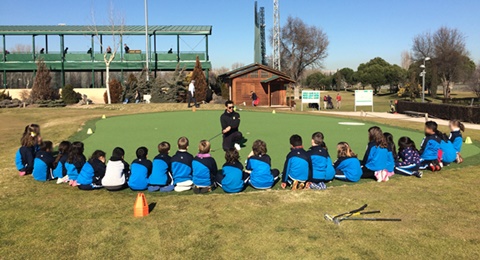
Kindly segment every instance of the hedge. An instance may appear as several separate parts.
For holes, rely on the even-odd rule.
[[[463,122],[480,123],[480,107],[476,106],[463,106],[448,104],[424,103],[397,100],[396,111],[399,113],[405,114],[405,111],[413,111],[418,112],[427,113],[433,117],[447,120],[456,119],[463,121]]]

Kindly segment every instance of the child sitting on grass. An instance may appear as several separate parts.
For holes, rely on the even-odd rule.
[[[237,149],[231,148],[225,152],[225,158],[226,162],[222,168],[222,172],[217,174],[216,179],[217,185],[221,187],[226,193],[237,193],[243,191],[245,187],[245,185],[249,178],[248,174],[243,171],[243,165],[239,161],[240,157]]]
[[[206,193],[212,191],[215,187],[215,177],[218,172],[217,165],[215,159],[211,157],[210,152],[210,142],[206,140],[202,140],[199,144],[199,153],[195,157],[192,162],[193,176],[193,183],[194,185],[193,190],[195,194]]]
[[[295,134],[290,137],[290,142],[291,150],[287,157],[284,165],[284,169],[282,173],[282,182],[281,186],[284,190],[287,186],[287,184],[291,185],[291,190],[303,189],[305,186],[305,182],[311,178],[311,162],[310,157],[307,153],[303,148],[301,136]]]
[[[54,168],[53,175],[57,180],[57,184],[61,184],[61,183],[65,182],[64,178],[67,174],[65,167],[65,164],[68,158],[68,154],[71,146],[71,143],[68,141],[62,141],[59,145],[58,149],[58,153],[54,163]]]
[[[104,178],[102,180],[102,185],[106,190],[111,191],[117,191],[122,190],[128,187],[128,179],[130,175],[129,164],[124,161],[124,157],[125,153],[123,149],[119,147],[115,147],[110,158],[107,164]]]
[[[461,150],[463,143],[462,133],[460,133],[465,131],[465,127],[463,123],[458,120],[454,119],[456,120],[452,120],[449,122],[449,126],[451,131],[449,138],[449,140],[453,143],[454,147],[457,152],[457,156],[456,161],[458,163],[462,163],[463,159],[461,155]]]
[[[457,159],[457,152],[453,144],[449,139],[447,135],[443,133],[440,133],[440,140],[441,138],[440,145],[440,150],[442,151],[442,155],[441,158],[439,158],[442,162],[441,166],[446,165],[447,165],[456,161]]]
[[[278,179],[280,173],[278,169],[271,169],[271,159],[269,155],[267,155],[267,145],[264,141],[260,140],[256,140],[252,146],[252,150],[248,157],[247,162],[246,170],[245,172],[250,174],[249,182],[252,187],[256,189],[270,189],[275,183]]]
[[[147,159],[148,155],[148,149],[145,147],[139,147],[136,152],[137,159],[134,160],[131,165],[131,173],[128,182],[129,187],[134,191],[142,191],[147,189],[148,185],[148,179],[152,171],[152,162]]]
[[[396,171],[410,176],[415,176],[422,179],[423,172],[419,171],[420,163],[420,156],[418,151],[413,140],[408,137],[404,136],[398,140],[398,146],[399,146],[396,165]]]
[[[361,166],[356,154],[352,150],[350,146],[347,142],[341,142],[337,144],[337,159],[334,164],[335,172],[335,178],[339,180],[354,182],[358,182],[362,175],[362,171]]]
[[[323,133],[319,132],[312,133],[312,138],[311,143],[312,147],[308,150],[308,154],[310,157],[312,165],[312,178],[307,181],[306,188],[309,189],[318,189],[322,190],[326,188],[325,182],[329,182],[332,181],[335,175],[335,170],[331,159],[324,141],[324,137]]]
[[[184,137],[180,137],[177,142],[178,150],[176,154],[171,158],[171,162],[172,174],[175,186],[174,190],[178,192],[187,191],[191,189],[193,184],[192,179],[192,165],[193,157],[188,151],[189,142],[188,138]]]
[[[35,180],[44,182],[45,181],[53,179],[52,171],[53,167],[54,160],[55,160],[51,152],[52,152],[53,146],[52,142],[48,141],[43,141],[40,146],[40,150],[36,152],[34,163],[33,176]]]
[[[17,150],[15,158],[15,163],[20,176],[23,176],[27,174],[31,174],[33,170],[34,164],[35,155],[37,142],[37,134],[34,128],[28,125],[25,129],[21,139],[21,147]]]
[[[169,155],[170,147],[170,143],[163,141],[158,146],[158,150],[159,154],[154,158],[153,163],[152,172],[148,179],[149,184],[148,189],[151,192],[159,191],[162,192],[169,192],[174,190],[173,179],[171,173],[171,158]]]
[[[387,142],[387,147],[388,153],[386,170],[387,172],[387,177],[390,177],[394,175],[395,167],[395,160],[397,157],[397,152],[393,136],[391,133],[385,132],[384,135],[385,139]]]
[[[84,151],[84,144],[81,142],[73,142],[69,154],[68,158],[65,164],[65,166],[67,173],[66,178],[68,178],[69,184],[71,186],[76,186],[78,185],[76,180],[77,180],[79,174],[83,166],[86,162],[86,158],[83,153]]]
[[[81,190],[87,190],[85,191],[103,188],[102,184],[102,180],[105,175],[106,167],[105,163],[106,159],[106,152],[99,150],[95,150],[88,161],[83,166],[77,179],[78,188]]]
[[[379,182],[385,181],[389,180],[387,169],[387,164],[389,156],[388,145],[386,140],[381,129],[377,125],[369,128],[368,132],[368,136],[369,142],[364,156],[362,162],[363,171],[362,178],[375,179]]]
[[[438,160],[439,156],[440,144],[441,140],[439,136],[439,131],[437,130],[438,126],[436,122],[432,121],[427,121],[425,124],[425,136],[421,143],[421,147],[419,152],[421,161],[420,169],[425,169],[429,168],[432,171],[441,171],[440,161]]]

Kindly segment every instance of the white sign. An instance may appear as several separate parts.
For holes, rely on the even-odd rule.
[[[372,106],[372,113],[373,111],[373,90],[356,90],[355,93],[355,112],[357,106]]]
[[[315,103],[319,105],[320,107],[320,103],[321,95],[320,91],[302,91],[302,104],[301,111],[303,111],[303,104],[307,103],[307,104],[311,103]]]

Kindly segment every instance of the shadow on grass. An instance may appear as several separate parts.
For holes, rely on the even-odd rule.
[[[148,205],[149,211],[150,214],[155,208],[157,204],[156,202],[153,202]]]

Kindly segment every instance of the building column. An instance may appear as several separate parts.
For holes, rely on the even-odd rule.
[[[45,53],[48,54],[48,35],[45,35]]]
[[[208,35],[204,36],[206,37],[206,57],[205,55],[206,61],[209,61],[209,57],[208,44]]]
[[[60,46],[62,55],[61,66],[61,81],[62,85],[61,87],[62,89],[65,85],[65,78],[64,63],[65,59],[64,48],[64,35],[60,35]]]
[[[95,63],[94,55],[95,57],[94,42],[94,35],[91,35],[91,51],[92,49],[91,56],[92,65],[91,78],[91,84],[92,88],[95,88]]]
[[[181,36],[177,35],[177,62],[180,62],[180,37]]]
[[[268,107],[271,107],[271,88],[270,81],[267,86],[268,98]]]
[[[35,51],[35,35],[32,35],[32,56],[34,62],[36,58]]]

